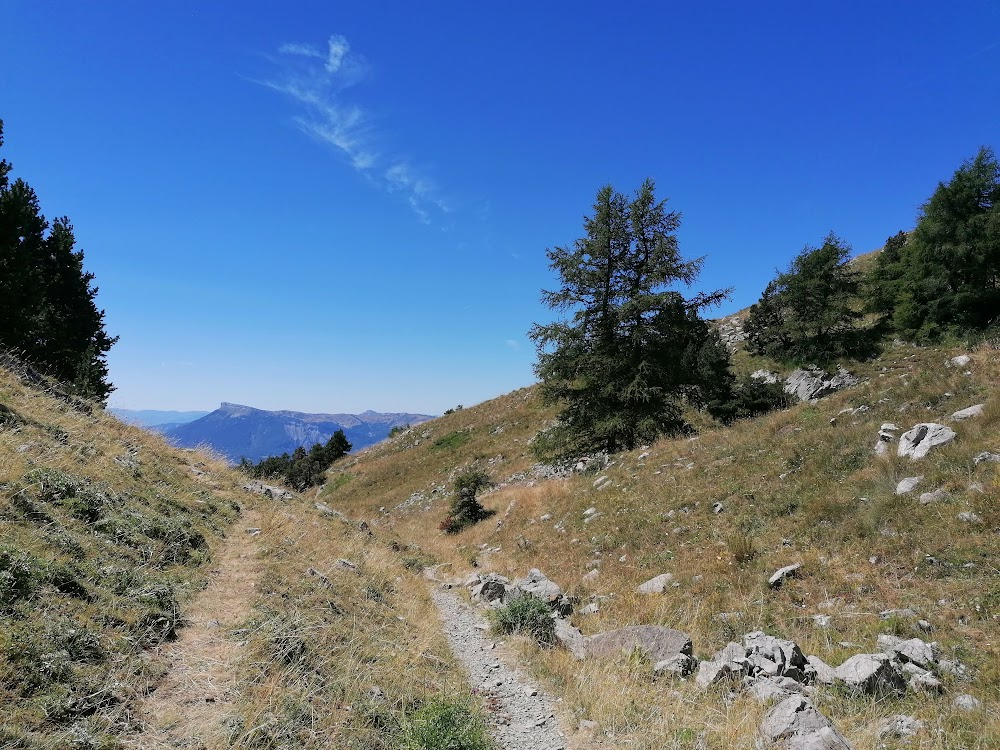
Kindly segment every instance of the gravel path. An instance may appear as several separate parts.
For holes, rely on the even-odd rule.
[[[462,601],[452,592],[433,585],[431,589],[432,597],[441,615],[446,636],[455,655],[464,665],[470,677],[470,683],[484,698],[489,711],[489,721],[492,735],[503,750],[565,750],[568,746],[565,734],[555,714],[555,700],[545,694],[522,673],[509,665],[501,655],[502,647],[489,637],[487,622],[481,613]]]

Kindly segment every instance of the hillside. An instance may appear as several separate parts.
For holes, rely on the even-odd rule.
[[[426,597],[397,583],[406,571],[386,540],[290,494],[281,501],[246,491],[246,478],[216,459],[170,446],[158,436],[114,419],[97,405],[74,398],[9,357],[0,366],[0,748],[30,750],[199,747],[220,748],[330,747],[361,748],[397,747],[406,740],[406,721],[427,706],[466,705],[462,682]],[[376,684],[386,700],[376,700],[370,691]],[[314,698],[322,715],[310,715]]]
[[[963,368],[946,364],[961,351],[896,346],[871,363],[847,363],[863,382],[832,396],[725,429],[708,427],[694,438],[664,440],[635,453],[592,460],[572,472],[535,464],[528,447],[533,435],[552,418],[529,388],[422,425],[337,465],[319,500],[366,519],[376,532],[396,534],[411,546],[407,554],[432,567],[439,579],[456,584],[475,571],[518,579],[537,567],[578,601],[570,621],[588,635],[637,624],[670,626],[690,635],[701,660],[756,629],[787,639],[834,667],[857,654],[879,652],[878,636],[919,637],[938,643],[940,659],[963,669],[934,668],[944,691],[872,698],[836,688],[818,690],[812,699],[857,748],[904,747],[906,739],[880,736],[881,725],[896,714],[913,715],[926,727],[909,742],[935,748],[988,748],[1000,746],[1000,608],[997,463],[975,458],[984,451],[1000,453],[995,383],[1000,382],[1000,361],[994,348],[982,347]],[[522,658],[562,701],[567,723],[586,728],[588,746],[753,748],[764,709],[750,693],[724,681],[706,693],[691,680],[653,679],[650,664],[631,658],[577,661],[566,651],[521,642]],[[459,468],[475,466],[488,471],[500,487],[481,499],[496,515],[455,537],[436,531],[448,508],[451,481]],[[874,454],[880,427],[894,421],[904,431],[921,422],[940,422],[954,429],[958,437],[919,460]],[[800,575],[774,590],[767,583],[774,570],[801,562]],[[663,594],[636,594],[637,585],[666,572],[672,577]],[[979,417],[958,421],[949,415],[977,403],[986,405]],[[952,702],[964,693],[983,703],[970,715]],[[897,495],[900,480],[921,476],[916,490]]]
[[[386,414],[369,411],[359,414],[313,414],[290,411],[269,411],[236,404],[223,403],[220,408],[200,418],[162,431],[168,438],[179,446],[192,448],[205,446],[234,462],[243,457],[253,461],[294,451],[299,445],[308,448],[317,443],[325,443],[336,430],[342,430],[355,449],[367,447],[387,437],[392,429],[420,423],[432,418],[428,415],[401,413]]]

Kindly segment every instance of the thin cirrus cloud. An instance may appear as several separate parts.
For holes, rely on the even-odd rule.
[[[352,50],[347,39],[339,34],[328,38],[326,50],[322,50],[310,44],[288,43],[279,47],[277,56],[271,58],[278,69],[273,77],[256,82],[291,98],[302,110],[293,120],[302,132],[332,147],[343,155],[351,166],[368,180],[388,192],[402,196],[421,221],[431,225],[436,215],[446,214],[451,211],[433,183],[410,164],[408,160],[398,155],[382,153],[378,147],[379,136],[372,124],[370,114],[362,107],[349,101],[347,91],[365,80],[370,69],[364,58]]]

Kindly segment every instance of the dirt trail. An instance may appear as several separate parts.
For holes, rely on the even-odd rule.
[[[156,688],[137,708],[137,718],[143,725],[143,732],[123,739],[125,746],[147,750],[182,748],[190,750],[226,746],[227,722],[239,691],[235,675],[235,666],[241,644],[231,636],[231,631],[247,619],[260,572],[257,554],[259,547],[255,530],[259,533],[261,515],[249,509],[233,527],[229,537],[216,552],[208,587],[197,595],[185,613],[186,626],[180,630],[178,640],[158,646],[154,657],[163,663],[167,672]]]
[[[452,592],[432,583],[431,595],[442,617],[445,632],[452,650],[468,671],[471,686],[484,695],[490,711],[490,729],[497,743],[505,750],[566,750],[570,745],[555,713],[555,701],[512,665],[513,659],[505,650],[488,636],[486,622],[481,613],[464,603]]]

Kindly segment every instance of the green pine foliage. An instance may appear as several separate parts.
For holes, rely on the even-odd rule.
[[[849,266],[851,247],[831,233],[817,249],[807,245],[792,262],[788,270],[769,283],[759,301],[751,307],[744,327],[751,352],[792,364],[826,363],[838,358],[864,356],[872,353],[872,331],[859,325],[862,314],[859,302],[861,275]]]
[[[97,288],[92,286],[94,276],[83,268],[83,252],[75,249],[74,229],[67,217],[57,218],[50,225],[41,212],[37,194],[21,179],[9,180],[11,165],[4,160],[0,162],[0,345],[14,351],[38,368],[69,386],[76,395],[105,401],[113,390],[108,378],[106,355],[118,338],[108,336],[104,328],[104,312],[96,307]],[[0,147],[3,143],[3,123],[0,119]]]
[[[258,478],[276,477],[298,492],[323,483],[326,472],[335,461],[349,453],[352,447],[342,430],[337,430],[325,444],[316,443],[308,451],[300,445],[292,454],[284,453],[279,456],[268,457],[254,464],[244,457],[237,467],[248,475]]]
[[[886,317],[894,330],[905,338],[924,343],[934,342],[950,336],[965,337],[995,328],[1000,324],[1000,164],[991,149],[984,147],[957,170],[949,182],[940,184],[922,208],[917,225],[909,237],[898,235],[891,239],[877,260],[870,277],[870,285],[873,290],[873,309]]]
[[[441,530],[450,533],[457,533],[470,526],[494,515],[495,511],[486,509],[480,502],[477,497],[480,492],[493,486],[493,482],[486,472],[476,469],[467,469],[456,476],[453,483],[454,497],[451,503],[448,516],[440,525]]]
[[[543,302],[552,309],[570,316],[548,324],[534,324],[529,334],[539,351],[536,369],[545,402],[561,404],[559,423],[534,441],[539,455],[571,456],[594,450],[620,451],[684,429],[682,407],[685,400],[704,401],[698,358],[711,330],[698,313],[726,298],[727,290],[686,298],[673,286],[693,284],[703,261],[682,259],[676,235],[681,215],[666,210],[665,201],[656,199],[653,181],[646,180],[631,200],[607,186],[598,192],[592,215],[584,219],[585,235],[570,248],[558,247],[546,252],[561,284],[556,291],[543,291]]]

